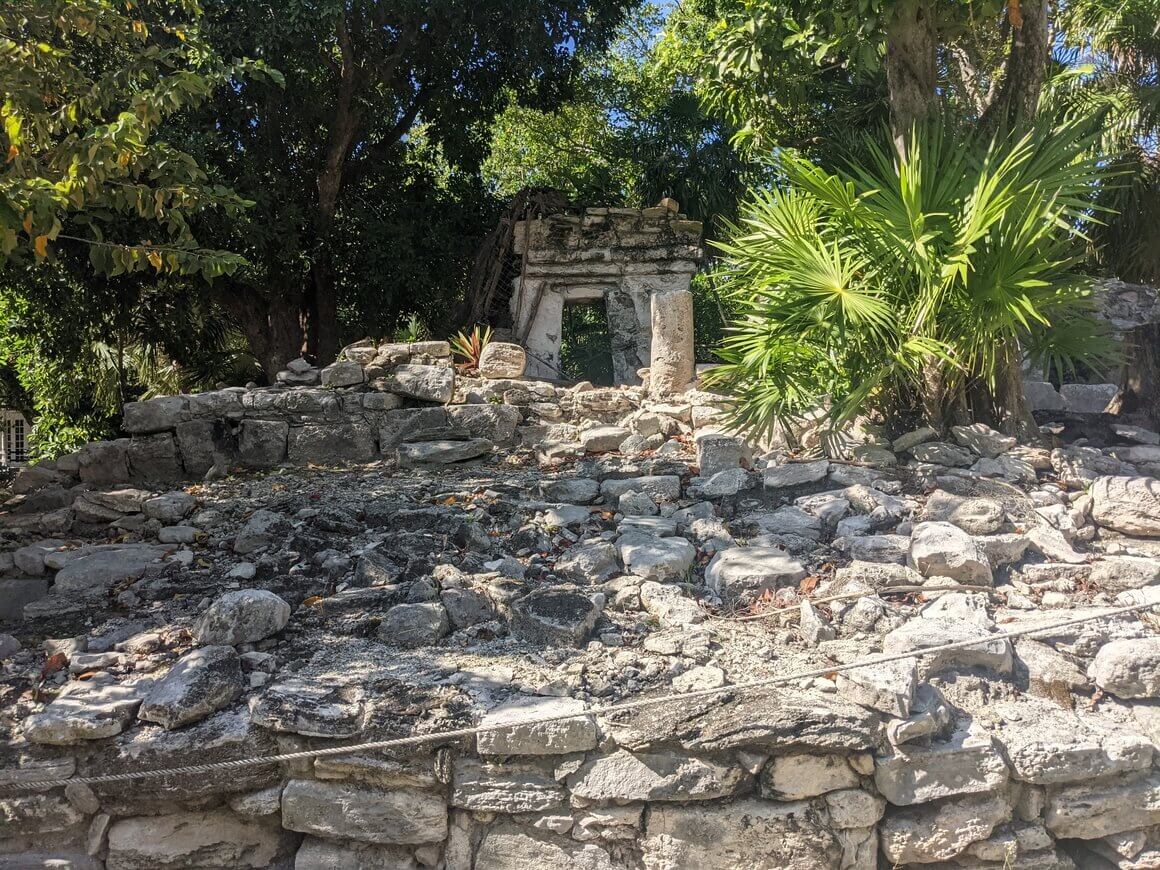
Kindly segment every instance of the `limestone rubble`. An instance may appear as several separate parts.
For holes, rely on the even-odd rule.
[[[566,868],[1147,868],[1160,861],[1160,642],[1155,615],[1129,614],[1010,642],[998,632],[1062,621],[1118,602],[1160,602],[1160,467],[1145,429],[1103,444],[1064,439],[1053,448],[1019,444],[982,426],[916,431],[890,443],[863,420],[846,458],[762,448],[727,433],[719,396],[694,390],[652,398],[647,387],[604,388],[457,376],[442,342],[355,347],[322,372],[296,360],[270,389],[231,389],[127,405],[124,437],[21,473],[0,515],[0,868]],[[470,727],[483,726],[478,738],[145,780],[39,789],[28,783],[210,762]],[[588,713],[592,706],[719,687],[976,638],[971,646],[890,665],[830,674],[763,691],[733,689],[615,713]],[[506,348],[489,355],[490,372],[517,372],[519,355]]]

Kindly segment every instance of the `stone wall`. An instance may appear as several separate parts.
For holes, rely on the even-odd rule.
[[[1091,372],[1087,379],[1064,382],[1058,389],[1045,378],[1046,373],[1041,371],[1028,371],[1025,377],[1025,390],[1031,410],[1066,411],[1077,413],[1101,413],[1120,393],[1120,373],[1119,368],[1103,372]],[[1160,290],[1151,286],[1127,283],[1111,279],[1098,282],[1094,289],[1098,316],[1105,320],[1111,329],[1113,339],[1122,342],[1135,330],[1146,325],[1160,323]]]
[[[580,302],[602,302],[607,310],[615,384],[640,384],[638,370],[650,366],[656,333],[664,347],[661,376],[657,380],[658,390],[673,393],[693,379],[692,307],[688,288],[701,256],[701,224],[678,213],[674,202],[670,205],[647,209],[590,208],[580,215],[560,215],[518,223],[514,232],[515,253],[523,258],[522,272],[514,281],[511,307],[517,340],[529,351],[528,373],[537,378],[559,378],[563,307]]]

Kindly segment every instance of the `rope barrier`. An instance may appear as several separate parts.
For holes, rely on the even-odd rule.
[[[771,618],[788,613],[800,612],[801,603],[807,602],[813,605],[891,594],[905,594],[924,592],[932,594],[961,591],[968,591],[995,594],[995,587],[955,583],[941,586],[902,585],[873,590],[845,593],[817,598],[804,598],[796,604],[763,610],[759,613],[734,616],[726,616],[714,617],[715,621],[726,622],[743,622]]]
[[[499,724],[469,727],[342,746],[255,757],[225,760],[203,764],[83,777],[29,781],[0,785],[0,792],[42,790],[74,784],[93,785],[149,779],[170,776],[185,776],[378,750],[390,750],[460,739],[511,728],[535,726],[591,716],[612,714],[671,703],[768,688],[909,659],[915,659],[998,640],[1008,640],[1057,630],[1160,606],[1157,602],[1124,606],[1055,623],[990,634],[916,650],[876,656],[856,662],[830,665],[815,669],[723,686],[595,706],[579,713],[546,715]]]

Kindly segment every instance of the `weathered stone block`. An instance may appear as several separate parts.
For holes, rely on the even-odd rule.
[[[340,360],[323,368],[320,374],[321,386],[331,388],[337,388],[353,386],[363,383],[364,379],[363,367],[359,362],[352,360]]]
[[[288,432],[288,458],[291,463],[303,465],[308,463],[329,464],[372,461],[378,454],[374,431],[366,423],[322,424],[308,424],[298,427],[291,427]]]
[[[480,376],[487,378],[518,378],[523,376],[527,363],[525,351],[520,345],[511,343],[493,341],[485,346],[480,356],[478,369]]]
[[[1008,781],[1008,768],[992,737],[980,729],[973,729],[968,722],[963,722],[947,739],[933,742],[930,746],[908,745],[897,747],[893,753],[876,758],[874,777],[879,791],[890,803],[901,806],[927,802],[957,795],[987,793],[997,790]]]
[[[131,478],[136,481],[163,483],[179,481],[185,476],[174,435],[166,433],[153,435],[134,437],[126,450]]]
[[[421,844],[442,842],[448,834],[446,801],[440,796],[416,789],[402,788],[385,791],[352,785],[295,779],[288,783],[282,792],[282,823],[285,828],[326,838],[344,838],[365,842],[389,844]]]
[[[187,409],[187,398],[180,396],[157,398],[139,402],[128,402],[123,405],[122,429],[129,434],[148,434],[172,430],[183,420]]]
[[[264,868],[274,865],[279,854],[287,850],[289,844],[283,831],[275,823],[240,819],[225,809],[121,819],[113,823],[108,832],[108,854],[106,865],[110,870],[162,870],[197,867]]]
[[[592,758],[566,780],[573,795],[595,803],[621,803],[637,801],[705,801],[728,797],[738,793],[751,781],[748,773],[740,767],[729,767],[708,760],[675,753],[633,753],[621,750],[609,754]]]
[[[224,423],[210,419],[195,419],[179,423],[176,428],[176,437],[183,468],[189,477],[199,479],[203,477],[213,465],[215,460],[215,435],[220,434]]]
[[[761,773],[762,796],[782,801],[803,800],[841,789],[858,788],[859,778],[844,756],[834,755],[790,754],[776,756],[769,761]]]
[[[130,478],[127,452],[129,443],[129,439],[119,439],[115,441],[92,442],[81,448],[78,458],[78,471],[80,479],[84,482],[98,487],[127,482]]]
[[[401,395],[425,401],[448,403],[454,394],[455,370],[449,366],[437,366],[404,364],[396,367],[386,379],[386,384],[389,391]]]
[[[667,396],[685,391],[694,380],[695,370],[693,307],[692,293],[686,290],[653,293],[651,299],[651,324],[652,332],[649,381],[650,394],[654,396]]]
[[[247,419],[241,423],[239,446],[239,459],[246,466],[257,468],[266,468],[275,466],[285,460],[287,453],[289,427],[287,423],[278,421]]]
[[[586,705],[577,699],[528,696],[515,699],[493,709],[481,719],[480,726],[488,729],[477,734],[477,747],[480,754],[499,755],[555,755],[586,751],[596,747],[597,739],[596,723],[592,716],[585,713]],[[521,724],[526,720],[569,713],[572,718],[537,724]]]
[[[674,870],[678,868],[776,868],[780,870],[815,870],[842,866],[842,848],[823,815],[806,802],[780,803],[745,799],[722,805],[657,805],[649,808],[642,848],[643,863],[646,870]]]
[[[509,405],[483,404],[469,404],[447,407],[447,415],[450,425],[473,438],[484,438],[496,444],[508,443],[513,437],[522,417],[519,409]]]
[[[540,812],[565,805],[568,796],[549,770],[529,764],[507,763],[495,764],[468,758],[458,758],[454,766],[451,805],[480,812],[498,812],[507,813]]]

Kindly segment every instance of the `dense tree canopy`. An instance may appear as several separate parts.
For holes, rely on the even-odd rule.
[[[651,4],[630,0],[9,0],[0,17],[0,400],[38,419],[37,440],[48,451],[111,429],[120,401],[145,394],[266,378],[302,352],[323,363],[348,339],[423,331],[451,332],[475,254],[509,199],[526,186],[557,188],[579,202],[646,206],[671,195],[719,241],[762,195],[794,186],[786,160],[802,160],[838,178],[865,161],[888,129],[901,156],[912,133],[941,128],[982,150],[993,137],[1081,117],[1101,119],[1092,151],[1118,181],[1101,174],[1088,193],[1093,215],[1080,268],[1144,280],[1160,279],[1160,64],[1160,0],[692,0]],[[696,277],[700,356],[712,357],[725,302],[710,272]]]
[[[235,2],[206,2],[208,38],[226,54],[265,59],[283,73],[285,85],[251,78],[236,88],[218,90],[202,113],[192,115],[186,130],[191,144],[214,177],[256,203],[242,221],[218,222],[211,232],[215,240],[244,254],[252,268],[215,286],[221,300],[246,326],[252,347],[269,374],[305,349],[322,362],[331,359],[344,338],[384,325],[425,297],[448,298],[457,290],[454,270],[470,260],[471,241],[484,227],[487,202],[475,171],[488,152],[488,125],[510,95],[532,106],[550,106],[565,95],[581,49],[607,41],[628,6],[623,0],[489,0],[467,4],[455,0]],[[397,265],[408,261],[433,268],[433,281]],[[415,257],[412,241],[440,249]]]

